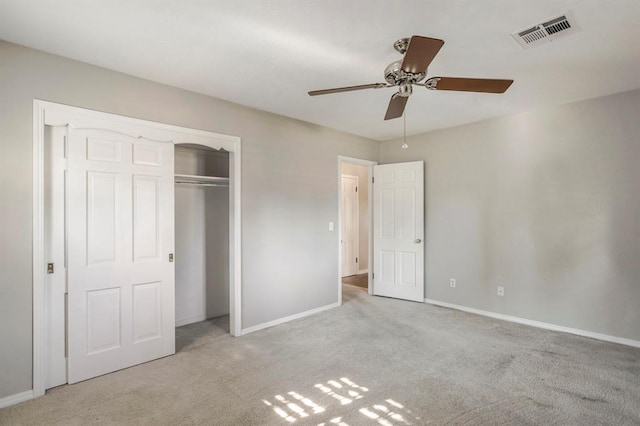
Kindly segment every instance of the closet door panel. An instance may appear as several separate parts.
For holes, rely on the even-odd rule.
[[[68,211],[69,218],[68,243],[69,260],[68,357],[68,382],[73,383],[175,353],[174,306],[175,302],[174,265],[168,258],[173,251],[173,144],[169,142],[155,142],[127,136],[121,132],[89,129],[71,129],[69,133],[69,157],[68,162],[69,184]]]
[[[162,166],[163,162],[162,147],[152,142],[138,141],[133,147],[133,165],[139,165]]]
[[[133,213],[134,222],[133,226],[134,230],[134,261],[148,260],[152,259],[157,260],[159,255],[159,244],[160,202],[159,198],[160,186],[160,177],[152,176],[145,176],[133,175],[134,198]]]
[[[87,292],[88,336],[87,353],[90,355],[121,347],[120,297],[120,288],[108,288],[110,289],[96,290]]]
[[[89,137],[86,139],[87,147],[87,159],[94,161],[103,161],[117,163],[121,163],[122,159],[122,145],[120,141],[94,137]]]
[[[87,226],[88,230],[87,241],[88,263],[90,265],[109,263],[115,263],[117,255],[117,242],[123,237],[119,234],[117,213],[119,208],[120,188],[120,176],[115,173],[108,173],[89,171],[87,175]]]
[[[161,282],[156,282],[152,283],[138,284],[133,286],[133,307],[134,319],[133,342],[136,344],[147,340],[161,337],[162,333],[162,307]]]

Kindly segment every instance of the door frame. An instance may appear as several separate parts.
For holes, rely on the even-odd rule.
[[[338,277],[337,282],[338,304],[342,306],[342,245],[340,242],[342,238],[342,222],[341,218],[342,212],[342,167],[343,163],[364,166],[367,168],[367,176],[368,198],[367,202],[368,208],[367,220],[368,228],[368,251],[367,255],[368,261],[368,293],[373,295],[373,281],[372,277],[373,265],[373,231],[372,227],[373,223],[373,214],[372,210],[373,206],[373,167],[379,162],[369,160],[339,155],[338,158],[337,178],[338,184],[338,237],[337,241],[338,247]]]
[[[32,263],[33,285],[32,313],[33,317],[33,379],[32,383],[34,398],[45,394],[45,360],[44,287],[46,283],[44,245],[44,160],[45,126],[73,126],[79,124],[101,128],[107,123],[115,123],[120,127],[141,128],[145,128],[145,137],[161,140],[172,140],[176,145],[189,143],[206,146],[215,149],[224,149],[230,153],[230,185],[229,194],[230,220],[229,259],[230,277],[230,333],[234,336],[242,336],[241,317],[241,191],[241,137],[221,134],[128,117],[34,99],[33,104],[33,171],[32,244],[33,252]]]
[[[355,253],[357,259],[360,255],[359,251],[359,232],[360,219],[359,216],[359,196],[356,191],[355,202],[355,215],[356,219],[355,228],[355,238],[356,242]],[[353,175],[341,174],[341,180],[345,178],[354,179],[356,183],[356,189],[360,184],[358,175]],[[341,226],[340,231],[340,240],[343,241],[342,228]],[[356,261],[356,276],[359,271],[359,265]],[[341,191],[340,195],[342,200],[343,193]],[[342,209],[340,218],[342,221]],[[342,208],[342,203],[340,207]],[[339,224],[342,225],[342,223]]]

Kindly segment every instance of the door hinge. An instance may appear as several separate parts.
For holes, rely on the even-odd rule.
[[[355,262],[358,263],[358,257],[356,257]]]
[[[48,263],[47,266],[47,274],[53,274],[54,272],[54,263]]]
[[[174,262],[174,255],[175,254],[171,253],[169,255],[169,261],[170,263]]]
[[[358,190],[358,187],[355,187],[355,191],[357,194]]]
[[[372,273],[372,279],[375,279],[375,273]]]
[[[372,177],[372,183],[375,183],[375,179],[376,178]]]

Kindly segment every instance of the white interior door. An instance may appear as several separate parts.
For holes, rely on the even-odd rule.
[[[375,295],[391,297],[422,302],[424,301],[424,166],[422,161],[374,166],[374,264],[373,291]]]
[[[149,141],[103,130],[82,130],[70,128],[69,132],[68,169],[68,382],[73,383],[175,353],[174,286],[174,265],[169,258],[174,246],[173,144]]]
[[[341,229],[342,249],[342,277],[354,275],[358,273],[358,247],[359,243],[358,238],[358,193],[357,195],[358,180],[358,176],[342,175],[341,191],[342,195]]]

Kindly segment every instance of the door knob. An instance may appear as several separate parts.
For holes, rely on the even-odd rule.
[[[414,242],[417,244],[421,243],[423,241],[420,239],[416,239]]]

